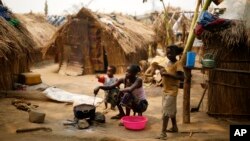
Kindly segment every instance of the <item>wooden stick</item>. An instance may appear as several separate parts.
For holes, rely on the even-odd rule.
[[[37,127],[33,128],[21,128],[16,130],[16,133],[22,133],[36,131],[43,130],[49,132],[53,131],[52,130],[51,128],[47,127]]]
[[[211,83],[215,85],[219,85],[229,87],[235,88],[246,89],[250,89],[250,87],[245,87],[241,86],[233,85],[228,84],[219,82],[214,82],[208,81]]]
[[[191,134],[198,133],[208,133],[204,131],[182,131],[179,133],[186,133],[188,134],[193,133]]]
[[[191,80],[191,69],[187,68],[185,68],[186,76],[186,77],[184,81],[184,89],[183,104],[183,123],[190,123],[190,96]]]
[[[190,29],[188,38],[187,43],[185,46],[183,53],[183,55],[181,59],[181,62],[184,64],[186,60],[186,53],[192,49],[192,46],[195,38],[194,29],[195,26],[197,22],[198,17],[199,5],[201,4],[201,0],[198,0],[197,3],[194,18],[193,16],[192,23]],[[207,10],[210,5],[212,1],[213,0],[206,0],[205,4],[203,6],[202,11],[203,11]]]
[[[216,68],[211,70],[217,71],[230,72],[235,73],[239,73],[250,74],[250,71],[238,70],[230,69],[226,69]]]

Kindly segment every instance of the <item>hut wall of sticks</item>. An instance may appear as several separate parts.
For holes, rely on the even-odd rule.
[[[147,54],[148,47],[154,42],[153,38],[154,32],[148,27],[136,21],[131,17],[127,17],[117,14],[106,15],[104,14],[96,14],[87,9],[83,8],[76,15],[69,18],[67,23],[62,27],[58,31],[54,36],[50,43],[44,52],[45,56],[55,54],[55,60],[59,62],[60,66],[59,69],[59,73],[62,73],[70,75],[74,75],[93,74],[91,73],[106,71],[108,65],[114,65],[117,69],[117,73],[125,72],[126,67],[130,64],[138,64],[140,60],[144,60],[148,58],[148,52]]]
[[[5,12],[1,12],[2,18],[0,15],[0,71],[0,90],[10,90],[13,88],[13,84],[15,81],[16,75],[21,73],[24,72],[28,72],[33,58],[36,54],[37,53],[34,49],[35,46],[36,48],[36,44],[27,30],[22,24],[14,15],[9,12],[7,8],[1,5],[0,6],[2,8],[6,8]]]
[[[216,61],[216,68],[209,71],[209,79],[208,102],[208,114],[212,116],[219,117],[225,117],[250,118],[250,97],[249,93],[250,89],[250,40],[250,28],[246,25],[246,21],[232,20],[230,25],[231,26],[225,29],[212,32],[204,31],[201,36],[204,43],[207,49],[205,53],[212,53]]]

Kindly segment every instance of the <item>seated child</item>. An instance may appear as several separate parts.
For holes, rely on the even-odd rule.
[[[141,78],[137,77],[137,75],[140,71],[140,67],[136,65],[129,65],[131,66],[127,67],[126,73],[124,78],[119,79],[115,84],[108,86],[101,86],[97,87],[94,91],[94,94],[97,94],[99,90],[99,89],[108,90],[115,88],[120,86],[120,84],[124,84],[124,89],[120,90],[120,92],[118,96],[117,106],[119,110],[119,114],[115,116],[111,117],[111,119],[119,119],[126,115],[125,114],[123,110],[122,106],[125,106],[126,108],[126,114],[127,116],[130,115],[130,110],[132,109],[133,111],[138,113],[138,115],[142,115],[142,113],[146,111],[148,104],[145,93],[143,87],[143,82]]]
[[[116,68],[113,66],[108,66],[107,72],[105,76],[101,76],[97,75],[96,77],[98,80],[98,82],[103,83],[104,86],[109,86],[115,83],[118,79],[114,77],[114,75],[116,72]],[[115,110],[115,107],[117,102],[117,98],[118,90],[117,88],[114,88],[110,90],[105,90],[105,99],[104,97],[105,109],[109,108],[108,107],[108,103],[112,104],[111,105],[111,109],[114,110]]]

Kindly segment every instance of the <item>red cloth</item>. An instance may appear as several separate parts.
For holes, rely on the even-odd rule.
[[[198,36],[199,36],[203,33],[204,29],[202,25],[201,24],[197,24],[194,30],[194,33]]]

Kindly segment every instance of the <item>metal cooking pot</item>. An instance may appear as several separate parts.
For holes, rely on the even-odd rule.
[[[215,66],[215,62],[213,54],[210,53],[206,53],[208,54],[205,54],[201,62],[201,63],[204,68],[214,68]]]
[[[73,108],[74,114],[74,116],[78,119],[83,119],[90,118],[92,120],[96,119],[95,118],[95,113],[96,107],[94,105],[82,104],[80,105],[78,105]]]

